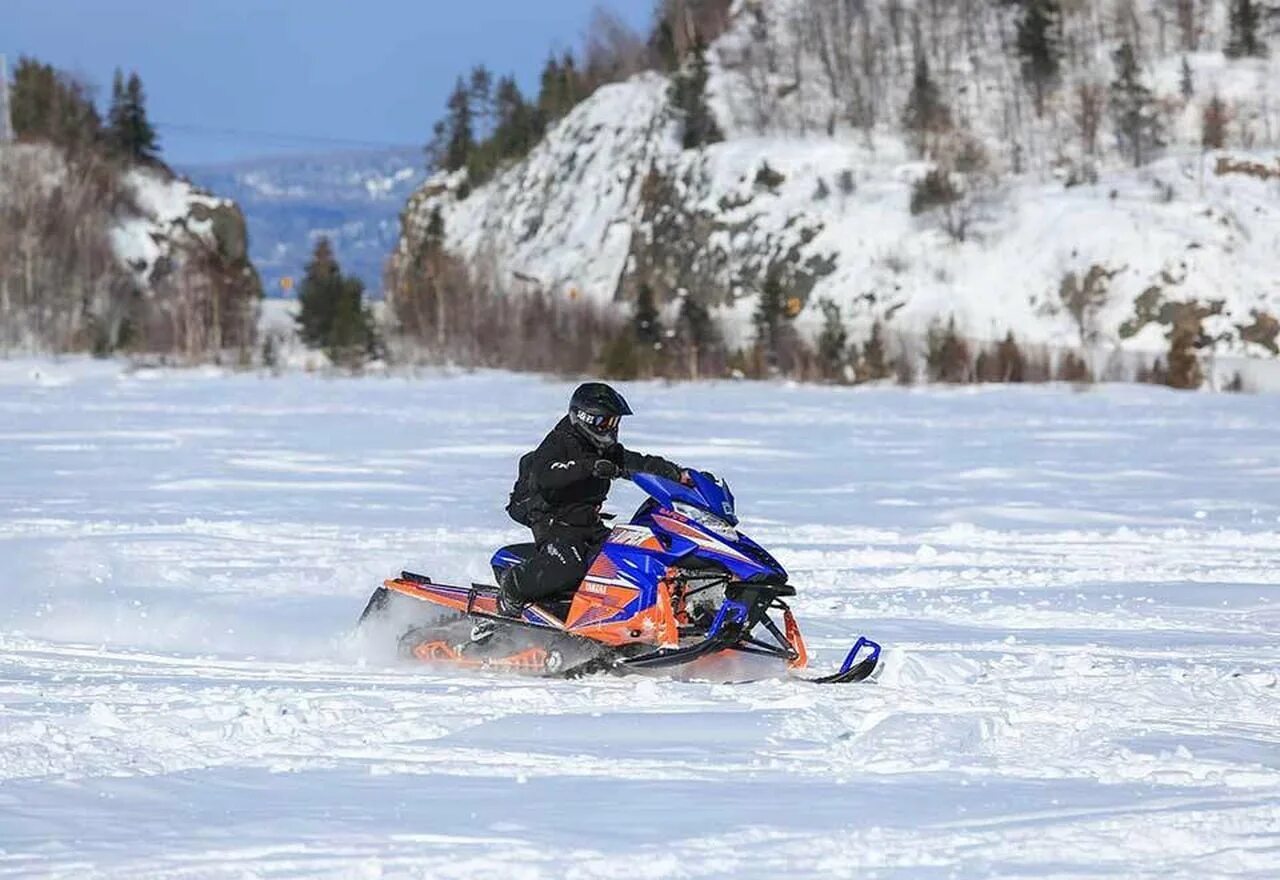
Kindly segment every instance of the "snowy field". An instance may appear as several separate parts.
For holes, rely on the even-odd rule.
[[[742,384],[631,387],[626,442],[722,474],[734,485],[746,530],[790,568],[816,668],[833,666],[859,631],[885,643],[887,660],[877,681],[835,689],[778,679],[739,686],[641,678],[554,682],[452,674],[399,664],[349,633],[371,587],[403,566],[448,578],[485,578],[490,549],[521,534],[501,513],[518,454],[537,440],[562,407],[569,385],[502,375],[412,379],[224,376],[200,372],[123,374],[114,364],[6,362],[0,374],[0,877],[330,878],[847,877],[1280,877],[1280,397],[1178,394],[1156,389],[847,390]],[[620,485],[614,509],[628,514],[639,495]]]

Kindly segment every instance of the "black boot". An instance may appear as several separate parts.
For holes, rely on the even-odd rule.
[[[498,579],[499,583],[497,598],[497,610],[499,615],[506,617],[520,619],[523,615],[523,609],[526,603],[521,599],[516,583],[516,577],[514,568],[508,568],[502,572]]]

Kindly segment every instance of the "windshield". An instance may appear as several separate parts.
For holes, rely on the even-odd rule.
[[[692,485],[685,485],[651,474],[635,474],[632,481],[662,506],[672,510],[677,501],[692,505],[709,512],[733,525],[738,523],[733,495],[727,484],[710,474],[698,471],[690,471]]]

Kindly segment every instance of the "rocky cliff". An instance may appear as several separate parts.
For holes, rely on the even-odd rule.
[[[203,359],[233,349],[246,356],[254,344],[261,285],[248,256],[246,226],[236,204],[201,191],[160,166],[124,167],[91,154],[72,156],[48,144],[22,144],[0,149],[0,293],[4,346],[35,350],[74,350],[150,352]]]
[[[558,123],[529,155],[473,190],[462,173],[432,177],[409,199],[394,260],[403,263],[421,245],[434,211],[443,218],[447,247],[505,292],[533,289],[626,303],[646,283],[668,311],[686,294],[710,306],[738,342],[751,338],[750,316],[766,277],[779,279],[800,328],[816,333],[822,299],[837,303],[854,334],[865,334],[875,321],[909,335],[951,318],[974,339],[999,339],[1012,330],[1020,339],[1057,346],[1162,351],[1183,321],[1217,352],[1274,356],[1280,309],[1280,121],[1280,41],[1271,36],[1269,57],[1230,57],[1226,2],[1192,3],[1186,20],[1162,3],[1128,3],[1129,15],[1100,0],[1062,4],[1060,69],[1039,96],[1028,87],[1016,47],[1017,4],[876,2],[857,4],[781,0],[735,3],[731,28],[710,47],[709,98],[726,140],[697,149],[682,150],[665,76],[650,72],[599,90]],[[1136,161],[1117,83],[1122,46],[1136,47],[1140,110],[1152,119],[1148,149]],[[946,124],[924,132],[908,130],[906,110],[918,85],[921,58],[947,108]],[[1206,119],[1215,107],[1223,118],[1216,140],[1206,145]],[[945,183],[930,200],[929,173]]]

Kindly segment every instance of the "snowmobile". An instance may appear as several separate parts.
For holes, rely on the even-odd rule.
[[[628,523],[615,524],[573,595],[525,606],[519,617],[502,616],[497,607],[497,587],[480,584],[459,587],[406,571],[375,589],[359,621],[363,627],[379,620],[399,624],[398,648],[404,656],[426,662],[563,677],[681,667],[688,670],[714,656],[728,653],[758,655],[795,671],[807,668],[809,654],[787,600],[797,594],[784,569],[769,553],[739,531],[733,494],[724,481],[704,472],[691,471],[688,485],[647,473],[630,477],[648,496]],[[821,683],[857,682],[868,678],[876,667],[882,646],[861,635],[835,673],[805,680]],[[495,577],[534,554],[534,543],[503,546],[490,560]]]

